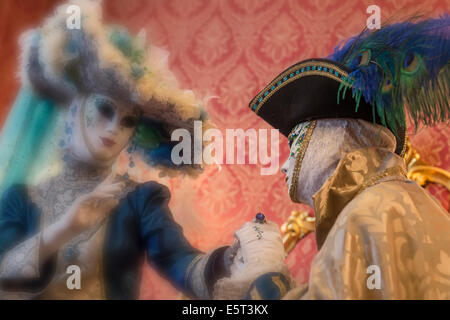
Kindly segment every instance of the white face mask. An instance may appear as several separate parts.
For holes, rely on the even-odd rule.
[[[313,196],[334,172],[339,162],[345,154],[357,149],[371,147],[378,147],[387,148],[394,152],[395,148],[395,138],[391,132],[386,128],[363,120],[351,119],[325,119],[321,120],[317,120],[309,142],[301,138],[302,133],[295,138],[301,142],[294,141],[291,146],[289,158],[282,167],[282,171],[286,176],[287,184],[290,189],[296,184],[296,199],[290,198],[296,202],[301,202],[313,206]],[[307,143],[305,153],[302,160],[297,181],[292,180],[296,159],[303,143]],[[302,127],[297,128],[301,133]]]
[[[138,119],[137,113],[134,109],[116,102],[112,99],[106,96],[97,94],[92,94],[87,96],[79,97],[73,101],[70,107],[65,129],[67,146],[74,156],[81,161],[100,166],[111,165],[116,159],[119,154],[127,145],[135,130]]]

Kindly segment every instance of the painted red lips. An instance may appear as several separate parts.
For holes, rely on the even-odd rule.
[[[109,147],[113,147],[111,146],[115,145],[115,141],[112,140],[108,138],[104,137],[100,137],[101,140],[104,145],[104,146]]]

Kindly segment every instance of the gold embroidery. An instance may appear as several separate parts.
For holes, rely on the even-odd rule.
[[[301,202],[297,198],[297,194],[298,180],[302,161],[306,152],[310,140],[314,129],[316,125],[316,121],[311,121],[308,128],[304,139],[302,143],[301,148],[296,158],[293,174],[289,190],[289,194],[292,201],[299,203]]]
[[[324,242],[337,217],[347,204],[365,189],[387,179],[392,180],[398,175],[400,180],[408,181],[406,177],[406,172],[403,159],[399,157],[390,158],[386,156],[390,151],[374,148],[367,148],[348,153],[345,157],[341,159],[335,172],[319,190],[313,197],[314,201],[314,207],[316,218],[316,239],[319,250]],[[363,159],[367,160],[366,169],[362,171],[358,170],[350,170],[350,165],[363,160],[356,160],[355,155],[359,159]],[[387,169],[377,172],[378,168],[382,167],[390,166]]]
[[[406,179],[406,172],[402,167],[396,166],[398,167],[392,167],[372,176],[368,179],[364,181],[360,188],[355,194],[351,193],[351,197],[354,198],[367,188],[376,184],[380,182],[385,178],[397,175],[403,175]],[[323,221],[327,219],[331,215],[325,210],[320,210],[323,211],[319,215],[317,219],[316,226],[322,225]],[[323,207],[327,207],[329,198],[326,198]]]
[[[403,143],[402,151],[400,153],[400,157],[402,157],[402,159],[405,155],[405,153],[407,149],[407,144],[406,131],[405,133],[405,137]]]
[[[380,183],[352,200],[352,206],[346,206],[340,213],[325,242],[311,265],[308,294],[304,297],[310,299],[434,299],[449,300],[450,288],[450,271],[448,267],[450,254],[450,239],[449,235],[450,220],[446,211],[424,190],[414,183],[407,183],[395,178],[386,178],[387,182]],[[379,266],[383,281],[380,289],[372,290],[367,287],[367,267],[374,264]]]
[[[406,169],[400,166],[394,166],[396,167],[391,167],[384,170],[377,174],[373,175],[362,184],[361,189],[355,194],[357,195],[359,194],[367,188],[374,185],[378,183],[383,179],[389,176],[401,175],[407,178],[407,174]]]
[[[262,300],[262,299],[256,287],[255,287],[251,290],[250,294],[251,300]]]
[[[287,290],[286,286],[284,284],[281,280],[279,276],[272,276],[271,278],[273,283],[277,286],[280,292],[280,298],[282,297],[286,294]]]

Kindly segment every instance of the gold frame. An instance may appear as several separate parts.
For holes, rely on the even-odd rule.
[[[406,144],[406,151],[404,157],[408,173],[407,175],[409,179],[417,182],[420,186],[425,187],[429,183],[435,183],[440,184],[446,187],[450,192],[450,172],[438,167],[431,166],[426,163],[421,157],[417,150],[413,148],[408,138],[407,137]]]
[[[288,254],[295,247],[297,243],[307,235],[315,230],[315,217],[310,217],[307,211],[299,210],[301,211],[292,211],[287,221],[281,226],[281,230],[283,237],[283,242],[285,250]]]

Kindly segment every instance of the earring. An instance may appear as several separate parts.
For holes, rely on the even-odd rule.
[[[133,154],[136,149],[136,144],[134,140],[132,140],[131,145],[127,150],[130,155],[129,158],[129,167],[132,168],[136,165],[135,164],[133,160]]]
[[[131,144],[128,148],[127,151],[129,154],[129,168],[131,168],[135,167],[135,163],[133,160],[133,154],[136,149],[136,144],[134,140],[135,139],[132,139]],[[124,176],[127,180],[129,177],[129,175],[127,171]]]

